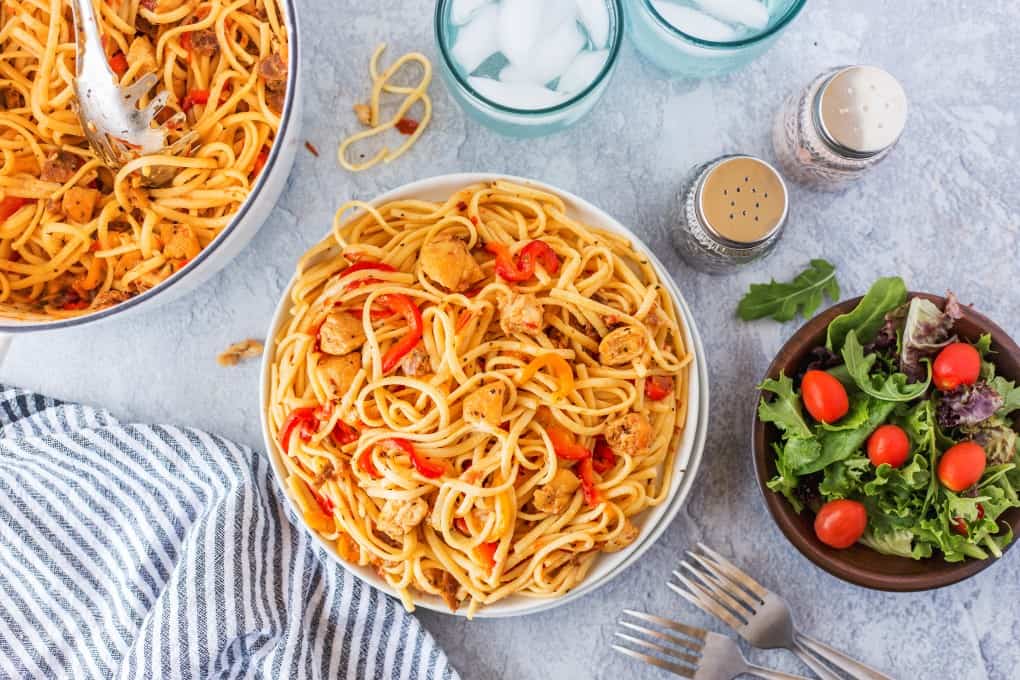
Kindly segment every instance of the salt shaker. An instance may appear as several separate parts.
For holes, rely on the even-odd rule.
[[[905,126],[908,105],[905,93],[899,82],[887,72],[874,66],[845,66],[823,73],[803,90],[790,96],[778,113],[773,126],[773,144],[779,165],[786,175],[798,182],[821,190],[837,190],[857,179],[887,156],[898,140]]]
[[[674,241],[680,255],[690,266],[708,273],[719,274],[755,260],[770,252],[780,237],[788,212],[788,193],[782,177],[771,165],[756,157],[744,155],[727,155],[695,168],[684,184],[680,197],[680,208],[674,233]]]

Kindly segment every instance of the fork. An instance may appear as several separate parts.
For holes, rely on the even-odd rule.
[[[624,614],[650,625],[644,625],[622,618],[617,622],[621,627],[641,634],[646,637],[638,637],[618,630],[614,635],[624,642],[611,645],[614,649],[624,654],[667,670],[677,675],[695,680],[730,680],[742,674],[750,674],[766,680],[808,680],[800,676],[792,675],[748,664],[735,641],[725,636],[649,614],[632,610],[624,610]],[[638,651],[634,647],[655,652],[657,656]],[[680,633],[685,637],[680,637],[663,631],[663,629]]]
[[[781,597],[767,589],[716,552],[699,542],[700,553],[686,551],[693,563],[683,560],[680,566],[689,573],[672,572],[681,584],[670,582],[668,586],[694,605],[724,621],[752,645],[761,648],[786,648],[793,652],[823,680],[839,680],[839,676],[818,661],[818,656],[857,680],[892,680],[888,676],[827,645],[800,633],[795,627],[789,607]]]

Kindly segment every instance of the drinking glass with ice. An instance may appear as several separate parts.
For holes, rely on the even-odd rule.
[[[592,108],[608,81],[620,42],[622,9],[618,0],[440,0],[436,16],[436,33],[444,59],[441,70],[457,100],[476,118],[500,131],[515,135],[547,134],[570,125]]]
[[[718,75],[740,68],[767,50],[803,7],[805,0],[623,0],[633,42],[646,58],[673,75],[702,77]]]

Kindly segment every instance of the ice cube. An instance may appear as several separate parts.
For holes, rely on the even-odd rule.
[[[580,19],[585,28],[592,43],[595,48],[601,48],[606,46],[609,35],[609,14],[605,0],[575,0]]]
[[[505,83],[490,78],[470,77],[468,81],[469,85],[486,98],[498,103],[512,108],[533,110],[552,107],[566,100],[566,95],[532,83]]]
[[[769,12],[766,6],[759,0],[692,0],[705,12],[725,22],[735,23],[743,25],[754,30],[763,30],[769,22]]]
[[[608,57],[608,50],[580,52],[560,78],[556,89],[561,92],[571,94],[578,92],[594,80],[605,64]]]
[[[561,75],[585,46],[586,40],[575,17],[571,17],[546,36],[540,38],[530,53],[527,62],[512,62],[531,76],[531,80],[537,84],[545,84]]]
[[[450,14],[452,23],[459,26],[468,22],[474,13],[484,5],[492,1],[490,0],[453,0]]]
[[[701,39],[716,42],[726,42],[736,40],[739,34],[736,29],[708,15],[686,6],[682,6],[660,0],[653,0],[652,5],[661,16],[669,23],[680,30]]]
[[[490,56],[499,50],[498,29],[500,13],[498,5],[493,4],[480,9],[471,21],[460,29],[456,37],[452,52],[453,57],[466,73],[470,74]]]
[[[523,63],[527,61],[530,52],[538,39],[544,24],[543,0],[504,0],[501,5],[498,23],[499,48],[510,62]]]
[[[528,72],[521,68],[509,63],[500,71],[498,78],[500,82],[507,83],[512,83],[533,82],[533,78]]]

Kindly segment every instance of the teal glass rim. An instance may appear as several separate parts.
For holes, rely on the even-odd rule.
[[[446,23],[444,16],[454,0],[438,0],[434,20],[434,33],[441,56],[449,72],[468,96],[502,113],[526,116],[548,115],[565,111],[585,98],[603,83],[612,70],[624,39],[624,15],[621,0],[606,0],[607,6],[611,11],[615,20],[615,28],[610,39],[609,53],[605,64],[602,69],[589,85],[569,99],[551,107],[536,109],[518,109],[501,104],[482,95],[469,85],[466,77],[462,75],[447,48],[444,31]]]
[[[738,48],[753,45],[774,35],[780,31],[796,17],[806,4],[807,0],[795,0],[787,9],[786,13],[773,25],[761,32],[739,40],[721,42],[706,40],[682,31],[671,24],[655,9],[650,0],[639,0],[646,11],[648,11],[658,24],[677,37],[707,48]]]

